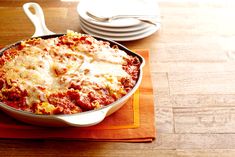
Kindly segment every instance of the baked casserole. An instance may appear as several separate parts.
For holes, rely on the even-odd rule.
[[[48,39],[36,38],[23,41],[18,45],[4,51],[0,59],[0,101],[10,106],[20,110],[27,111],[37,114],[72,114],[97,109],[109,105],[127,94],[135,85],[138,78],[140,63],[139,59],[128,54],[116,46],[111,46],[107,41],[98,40],[91,36],[70,31],[65,35]]]

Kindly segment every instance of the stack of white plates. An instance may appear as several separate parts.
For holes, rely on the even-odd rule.
[[[128,41],[140,39],[149,36],[157,31],[160,27],[160,23],[156,23],[156,25],[146,23],[134,18],[121,18],[109,21],[101,22],[95,20],[87,15],[87,11],[97,16],[103,17],[107,16],[124,15],[148,15],[155,16],[159,19],[154,19],[152,20],[159,21],[160,14],[159,16],[159,10],[157,2],[154,0],[81,0],[78,5],[77,10],[79,15],[80,23],[81,28],[85,33],[100,37],[109,39],[117,41]]]

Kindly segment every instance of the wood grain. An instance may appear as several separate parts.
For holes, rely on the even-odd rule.
[[[173,112],[172,108],[162,108],[156,107],[155,112],[156,116],[156,120],[157,132],[160,133],[174,133],[174,125],[173,116]]]
[[[191,108],[187,109],[183,108],[178,108],[174,109],[175,131],[177,133],[235,133],[235,108],[233,107],[214,107],[212,108]]]
[[[168,76],[169,80],[170,92],[171,95],[176,94],[227,94],[235,94],[235,73],[231,72],[206,72],[202,73],[198,72],[199,73],[169,73]]]
[[[167,73],[154,73],[152,76],[153,83],[154,95],[155,100],[154,98],[154,100],[157,107],[172,107],[172,105],[169,100],[170,100],[170,94],[168,81],[168,77]]]
[[[160,133],[162,134],[158,134],[156,141],[152,144],[154,146],[150,146],[147,144],[141,145],[137,145],[144,148],[141,149],[145,149],[145,147],[149,147],[149,149],[171,150],[178,149],[202,149],[200,150],[209,149],[234,149],[235,147],[235,134],[231,133],[223,133],[225,134],[217,133],[212,134],[210,133],[180,133],[168,134]]]
[[[177,150],[176,152],[177,156],[184,157],[209,157],[207,156],[219,157],[223,156],[224,157],[231,157],[235,156],[235,151],[232,149],[210,149],[202,150],[200,149],[196,150],[198,149],[194,150],[189,149],[185,150]]]
[[[190,108],[190,107],[197,108],[202,107],[200,108],[209,107],[235,107],[235,95],[233,94],[199,94],[201,95],[193,94],[176,94],[178,95],[173,95],[170,97],[170,101],[172,105],[172,107],[177,108],[185,107]]]

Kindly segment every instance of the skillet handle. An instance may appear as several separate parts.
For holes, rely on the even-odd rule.
[[[30,3],[26,3],[23,5],[23,9],[25,13],[31,21],[33,24],[35,28],[35,32],[33,36],[31,37],[35,37],[39,36],[55,34],[55,33],[49,30],[46,25],[45,22],[44,14],[42,9],[39,4],[31,2]],[[28,9],[33,8],[35,10],[35,14],[34,14]]]
[[[67,116],[65,115],[60,115],[56,117],[57,119],[61,120],[70,126],[83,127],[91,126],[100,123],[105,118],[107,114],[110,110],[112,108],[111,106],[100,110],[96,110],[85,113],[81,113]]]

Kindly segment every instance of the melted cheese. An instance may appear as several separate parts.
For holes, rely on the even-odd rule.
[[[106,47],[100,48],[100,51],[95,51],[92,55],[89,53],[78,51],[74,51],[66,46],[56,46],[56,38],[52,39],[40,40],[40,44],[36,46],[27,46],[13,59],[6,63],[3,67],[6,71],[5,76],[9,83],[13,81],[18,83],[19,88],[26,89],[28,93],[27,102],[28,105],[32,105],[32,103],[44,102],[44,106],[48,111],[52,107],[45,107],[45,104],[49,104],[47,100],[47,96],[52,93],[56,93],[66,91],[71,83],[84,80],[88,82],[88,85],[84,87],[80,92],[81,95],[85,97],[89,91],[94,91],[93,86],[91,85],[97,84],[113,91],[122,92],[121,84],[119,80],[123,77],[130,77],[122,67],[128,55],[123,51]]]
[[[119,64],[123,64],[126,62],[122,59],[125,58],[127,58],[128,55],[123,51],[118,49],[112,49],[105,47],[100,50],[102,51],[100,51],[95,52],[95,54],[96,60],[100,60],[102,61],[114,63]]]

